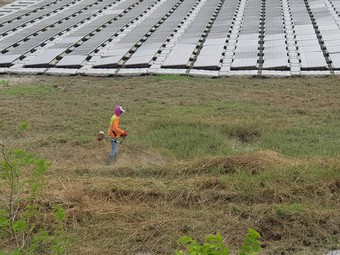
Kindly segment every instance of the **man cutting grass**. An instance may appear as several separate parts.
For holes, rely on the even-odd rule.
[[[106,163],[109,165],[115,162],[116,162],[118,153],[118,142],[120,137],[124,137],[128,136],[126,131],[119,128],[120,121],[120,117],[125,110],[119,105],[115,107],[115,109],[110,121],[110,125],[109,127],[108,134],[110,138],[112,147],[112,149],[109,155]]]

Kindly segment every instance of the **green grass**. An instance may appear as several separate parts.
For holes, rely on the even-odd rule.
[[[56,91],[56,89],[54,87],[48,86],[34,85],[36,86],[24,86],[9,88],[4,89],[0,91],[0,94],[15,96],[35,96],[48,94],[57,92]]]
[[[269,149],[278,151],[283,154],[291,156],[302,157],[328,156],[333,157],[340,154],[340,132],[335,121],[330,125],[322,125],[318,127],[308,127],[300,125],[296,125],[295,127],[283,127],[270,130],[262,137],[261,143],[261,147],[265,149]]]
[[[207,102],[195,103],[181,106],[168,104],[155,106],[149,104],[143,111],[148,117],[142,119],[143,123],[137,127],[133,126],[132,130],[136,128],[143,133],[147,133],[147,136],[142,138],[142,142],[156,146],[155,140],[159,141],[160,147],[178,155],[194,156],[194,154],[201,155],[211,155],[232,154],[233,141],[237,141],[243,148],[250,147],[277,151],[289,156],[308,157],[319,155],[324,156],[335,156],[340,154],[340,142],[338,128],[340,124],[339,116],[335,109],[331,111],[323,109],[305,107],[298,110],[293,106],[287,105],[269,105],[265,102],[231,99],[232,100],[216,101],[211,100]],[[176,149],[183,151],[197,146],[201,149],[195,148],[195,152],[182,154],[176,153]],[[136,116],[126,114],[125,118],[127,123]],[[179,144],[186,139],[186,147]],[[211,149],[210,141],[215,144],[215,148]],[[338,92],[333,96],[339,96]]]
[[[45,205],[62,204],[70,215],[70,231],[75,240],[69,254],[135,254],[146,251],[155,254],[170,254],[178,248],[176,240],[183,235],[189,235],[200,241],[209,233],[221,232],[232,249],[240,243],[245,230],[250,227],[260,232],[264,242],[264,254],[280,254],[295,251],[324,253],[323,248],[332,249],[338,248],[339,233],[337,228],[339,220],[340,154],[339,134],[340,118],[340,102],[339,77],[315,78],[263,79],[227,78],[213,79],[182,76],[156,76],[120,78],[33,76],[26,80],[22,77],[9,87],[0,87],[0,137],[9,148],[24,148],[54,163],[47,181],[47,192],[40,202]],[[121,128],[127,130],[129,134],[124,143],[143,152],[120,145],[120,161],[115,166],[106,166],[105,161],[110,148],[109,140],[98,142],[96,138],[99,130],[106,132],[113,109],[118,103],[128,110],[121,116]]]
[[[187,76],[173,75],[159,75],[155,77],[157,78],[155,79],[160,80],[179,80],[188,79],[188,77]]]
[[[77,140],[78,132],[89,139],[82,138],[80,143],[90,142],[99,130],[106,131],[109,119],[115,104],[121,104],[128,110],[121,119],[121,126],[130,133],[127,141],[143,148],[151,148],[182,159],[207,156],[232,155],[257,150],[273,150],[288,156],[303,157],[326,156],[333,157],[340,154],[340,142],[339,131],[340,121],[339,108],[340,94],[335,81],[324,80],[320,91],[320,79],[266,79],[262,80],[252,79],[201,79],[184,76],[157,76],[109,80],[101,79],[95,87],[92,82],[85,81],[68,85],[66,91],[58,91],[56,86],[63,86],[63,82],[53,78],[53,85],[46,81],[44,85],[24,84],[0,90],[0,96],[6,101],[6,96],[19,97],[29,97],[28,101],[21,101],[22,107],[30,108],[31,97],[37,96],[38,110],[42,116],[53,116],[55,123],[46,119],[34,117],[27,120],[32,126],[36,123],[45,127],[39,132],[62,132],[67,134],[69,140]],[[13,114],[5,110],[3,113],[4,119],[0,119],[3,126],[10,129],[7,118],[12,118]],[[16,123],[27,118],[19,114]]]
[[[292,203],[290,204],[285,204],[281,205],[277,208],[277,212],[278,216],[282,218],[285,217],[290,217],[297,214],[303,214],[307,209],[308,211],[308,206],[298,203]]]
[[[253,147],[277,151],[285,155],[301,157],[322,156],[336,156],[340,154],[340,136],[339,129],[340,121],[335,114],[328,113],[331,117],[326,119],[322,118],[323,112],[317,113],[320,118],[316,118],[316,113],[310,116],[290,115],[284,110],[269,108],[264,105],[252,105],[248,103],[227,104],[226,110],[215,110],[222,108],[220,103],[212,102],[208,105],[201,105],[193,107],[169,107],[156,111],[157,116],[146,119],[147,123],[142,123],[147,126],[143,131],[143,126],[138,128],[149,135],[143,137],[143,142],[169,150],[177,156],[184,157],[192,157],[196,155],[212,155],[233,154],[231,141],[235,140],[244,147]]]
[[[7,80],[0,80],[0,87],[8,87],[10,84],[11,83]]]

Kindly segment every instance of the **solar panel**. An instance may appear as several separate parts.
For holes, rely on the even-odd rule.
[[[266,60],[273,59],[273,60],[277,59],[281,59],[286,58],[288,63],[288,55],[286,49],[284,48],[274,47],[277,49],[275,50],[271,50],[265,51],[263,59]]]
[[[265,72],[289,70],[293,74],[305,73],[326,70],[340,70],[340,1],[329,0],[248,0],[101,0],[34,0],[17,2],[0,9],[0,65],[5,72],[13,70],[34,70],[40,67],[59,67],[66,72],[77,73],[77,69],[85,65],[89,73],[117,73],[128,74],[154,72],[160,73],[164,72],[179,73],[227,75],[233,72],[239,74],[246,73],[253,74]],[[94,67],[100,69],[93,72]]]
[[[330,53],[340,53],[340,45],[335,45],[337,46],[331,46],[327,47],[327,51]]]
[[[163,67],[182,66],[186,66],[189,59],[192,54],[193,50],[195,49],[196,45],[195,43],[191,44],[186,44],[182,43],[174,46],[169,56],[162,65]]]
[[[64,9],[68,5],[72,3],[73,1],[73,4],[77,3],[73,0],[66,0],[64,1],[60,1],[51,6],[53,8],[47,8],[34,12],[30,15],[26,16],[21,16],[21,18],[19,19],[12,20],[11,23],[7,24],[6,26],[0,27],[0,34],[7,32],[21,26],[26,25],[32,24],[34,20],[39,21],[39,17],[41,22],[42,17],[47,14],[51,15],[52,14],[58,10],[63,7]]]
[[[38,10],[41,8],[47,8],[48,5],[52,3],[54,3],[63,2],[60,0],[46,0],[44,1],[40,1],[29,6],[18,10],[3,17],[0,17],[0,24],[2,24],[14,19],[28,15],[32,15],[33,13],[33,11]]]
[[[39,63],[41,58],[47,62],[43,65],[48,65],[52,60],[65,51],[69,48],[75,45],[75,43],[79,41],[97,28],[113,19],[115,17],[119,15],[124,9],[121,8],[126,8],[134,2],[132,0],[124,2],[123,4],[118,5],[111,9],[110,13],[106,13],[105,15],[101,16],[91,23],[91,26],[87,26],[83,27],[75,32],[71,34],[58,43],[54,44],[49,50],[56,50],[50,52],[55,52],[54,56],[51,55],[49,51],[44,52],[38,56],[38,61]],[[36,60],[33,59],[26,63],[26,66],[36,65]],[[113,1],[105,0],[107,1],[103,1],[99,7],[103,7]],[[84,14],[84,16],[80,16],[76,21],[78,22],[86,17],[90,16],[90,14]],[[75,55],[78,56],[83,54],[76,53],[69,56]],[[69,57],[66,57],[66,64],[69,65],[68,61]],[[87,57],[84,53],[83,61]],[[80,57],[77,57],[77,60],[80,61]],[[78,66],[82,63],[78,63],[77,66]],[[65,60],[62,60],[62,64]],[[90,52],[93,49],[91,48]],[[72,61],[73,64],[75,61]]]
[[[0,61],[0,66],[10,66],[14,60],[20,57],[22,55],[20,54],[15,54],[17,55],[13,55],[1,56]]]
[[[127,62],[123,65],[128,66],[136,66],[145,65],[149,66],[149,64],[152,59],[164,42],[182,19],[184,18],[195,2],[194,0],[188,0],[183,2],[167,20],[163,23],[160,26],[147,40],[145,43],[143,43]]]
[[[308,14],[306,7],[302,2],[298,3],[297,1],[291,1],[291,11],[294,24],[295,23],[300,22],[301,25],[294,26],[294,30],[296,35],[296,43],[298,47],[300,55],[302,69],[323,69],[327,68],[327,64],[323,54],[320,47],[319,41],[316,34],[311,18]]]
[[[47,32],[52,29],[56,30],[56,32],[61,30],[60,29],[57,23],[55,28],[48,27],[57,22],[60,20],[70,16],[74,12],[70,9],[66,9],[60,13],[56,16],[49,17],[44,20],[44,22],[41,22],[35,25],[36,26],[29,27],[12,35],[6,37],[1,41],[0,50],[3,50],[16,44],[25,38],[33,35],[36,33]],[[86,0],[79,4],[79,9],[83,8],[90,3],[92,2],[90,1]],[[41,31],[44,30],[46,31]]]
[[[330,55],[331,61],[332,59],[332,64],[335,69],[340,69],[340,52],[336,52],[338,53],[331,53]]]
[[[257,57],[252,57],[254,58],[235,58],[232,64],[232,68],[237,69],[252,69],[256,67],[257,63]]]
[[[315,22],[318,24],[318,30],[321,37],[326,47],[335,46],[340,46],[340,30],[336,21],[336,20],[329,16],[329,11],[324,1],[316,0],[311,0],[310,4],[310,8],[313,13],[313,17],[315,18]],[[329,59],[334,63],[332,63],[334,67],[338,65],[338,63],[337,54],[330,54]],[[333,57],[334,57],[334,61],[333,62]]]
[[[236,46],[235,53],[231,67],[233,69],[254,69],[257,67],[259,40],[259,28],[261,13],[261,7],[262,1],[258,0],[252,0],[254,1],[249,1],[246,7],[238,39]]]
[[[200,68],[204,67],[209,68],[215,68],[219,67],[222,55],[223,48],[223,44],[219,44],[215,45],[206,45],[202,48],[198,58],[193,67]]]
[[[307,52],[303,54],[301,54],[301,68],[308,69],[325,69],[327,68],[327,64],[325,59],[323,53],[319,51],[320,52]]]
[[[286,43],[285,39],[281,40],[268,40],[264,39],[264,46],[265,50],[271,47],[278,47],[276,46],[286,47]]]
[[[49,62],[53,60],[53,59],[64,51],[63,47],[58,49],[47,49],[44,53],[39,55],[35,58],[34,58],[26,65],[29,66],[48,66]]]
[[[113,49],[121,45],[125,45],[126,49],[125,51],[121,51],[118,55],[113,58],[111,58],[113,62],[109,63],[112,65],[117,65],[118,63],[131,48],[157,23],[166,13],[170,11],[177,2],[176,0],[169,0],[163,3],[158,7],[157,12],[154,12],[147,17],[142,24],[137,25],[137,26],[117,43],[113,45]],[[97,61],[93,66],[98,66],[107,65],[106,57],[110,57],[106,54],[101,56],[103,57]],[[105,58],[104,63],[102,60]]]
[[[264,59],[263,68],[264,69],[287,69],[289,64],[287,56],[283,56],[285,57],[279,58],[278,57],[271,59]]]
[[[179,40],[167,58],[162,65],[163,68],[176,67],[184,67],[187,65],[190,58],[193,52],[197,45],[198,41],[212,16],[217,6],[218,2],[217,0],[208,0],[192,24]]]

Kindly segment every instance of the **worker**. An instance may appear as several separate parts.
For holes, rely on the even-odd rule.
[[[109,137],[110,137],[112,148],[111,152],[108,157],[107,161],[107,165],[114,163],[117,159],[118,151],[118,146],[119,138],[123,136],[123,138],[127,136],[127,132],[119,128],[120,118],[120,117],[125,110],[121,107],[123,106],[117,105],[119,106],[116,106],[113,114],[110,121],[110,124],[108,132]]]

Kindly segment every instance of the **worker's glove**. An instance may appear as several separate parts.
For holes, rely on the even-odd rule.
[[[126,137],[128,135],[126,131],[125,130],[122,134],[122,136]]]

